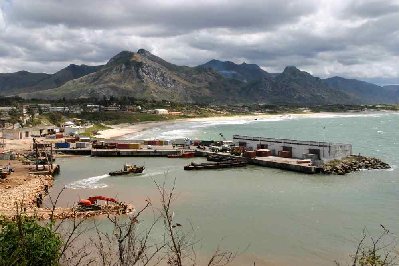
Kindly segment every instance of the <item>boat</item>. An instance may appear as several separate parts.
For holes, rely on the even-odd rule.
[[[169,153],[168,158],[193,158],[195,156],[195,152],[182,152],[184,153],[176,154],[170,154]]]
[[[141,173],[143,172],[145,168],[144,166],[140,166],[132,165],[125,164],[123,169],[122,170],[114,171],[109,173],[110,176],[124,175],[136,173]]]
[[[191,164],[184,166],[184,170],[194,170],[213,169],[219,169],[228,168],[239,167],[243,167],[247,165],[247,161],[235,159],[236,160],[232,160],[220,162],[215,162],[199,163],[191,162]]]

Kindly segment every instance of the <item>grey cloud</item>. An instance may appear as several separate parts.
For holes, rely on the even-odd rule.
[[[161,29],[166,33],[171,29],[171,34],[180,34],[187,31],[205,28],[231,27],[236,28],[250,28],[254,27],[271,28],[277,25],[293,22],[301,16],[312,12],[316,9],[312,1],[293,0],[288,3],[284,1],[274,0],[260,1],[262,0],[220,2],[216,1],[177,1],[175,5],[168,1],[145,1],[141,0],[135,1],[122,0],[116,1],[98,0],[94,2],[86,0],[77,1],[67,0],[54,1],[50,0],[32,1],[15,0],[6,6],[7,12],[6,20],[26,26],[35,27],[41,25],[55,25],[62,24],[69,27],[106,28],[129,27],[139,27],[143,25],[150,25],[157,35]]]
[[[387,1],[373,0],[354,0],[356,1],[351,1],[348,7],[344,13],[345,15],[350,16],[356,15],[356,16],[368,18],[374,18],[389,14],[395,13],[399,13],[399,5],[398,1],[394,0]]]
[[[323,77],[337,74],[376,80],[395,80],[399,75],[399,64],[397,58],[399,54],[398,10],[395,1],[387,0],[376,1],[362,0],[294,0],[288,1],[274,0],[186,1],[102,0],[91,1],[87,0],[45,0],[37,1],[7,0],[0,3],[0,72],[22,70],[54,72],[71,63],[102,64],[122,50],[135,51],[140,48],[144,48],[173,63],[193,66],[214,58],[218,59],[259,64],[269,72],[281,72],[286,65],[294,65]]]

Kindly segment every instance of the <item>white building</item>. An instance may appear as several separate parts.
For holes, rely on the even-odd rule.
[[[85,132],[86,128],[81,126],[71,125],[65,125],[64,128],[64,135],[77,135]]]
[[[309,153],[310,154],[316,155],[317,159],[324,161],[328,161],[336,159],[340,159],[344,157],[348,156],[352,154],[352,144],[329,143],[325,142],[307,141],[302,141],[285,139],[281,139],[257,137],[234,135],[233,137],[233,141],[236,146],[243,146],[249,149],[256,150],[260,148],[265,149],[269,149],[275,157],[278,155],[279,151],[290,151],[293,158],[303,159],[308,157]]]
[[[28,139],[34,137],[38,137],[49,134],[53,134],[59,131],[60,130],[56,127],[52,126],[45,126],[41,127],[27,127],[23,128],[23,127],[11,129],[3,129],[1,130],[2,134],[2,137],[6,139]]]
[[[154,112],[156,114],[163,115],[164,114],[168,114],[169,113],[167,109],[155,109]]]
[[[69,112],[69,110],[70,112],[69,107],[61,106],[50,106],[49,108],[49,112]]]

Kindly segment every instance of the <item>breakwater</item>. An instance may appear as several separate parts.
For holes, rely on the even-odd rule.
[[[344,158],[340,160],[334,160],[329,162],[324,165],[322,169],[322,173],[327,174],[331,174],[344,175],[353,172],[362,170],[385,169],[391,169],[390,165],[384,162],[379,159],[371,157],[353,155]]]

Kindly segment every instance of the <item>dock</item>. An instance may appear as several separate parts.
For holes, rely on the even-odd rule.
[[[289,158],[285,158],[273,156],[270,156],[266,157],[258,157],[250,159],[249,158],[249,163],[255,165],[268,167],[298,172],[309,174],[313,174],[320,173],[320,168],[315,166],[303,163],[299,163],[297,162],[301,160]]]
[[[320,173],[320,168],[316,166],[312,165],[308,163],[302,163],[302,160],[291,158],[285,158],[274,156],[266,156],[268,157],[263,157],[247,158],[247,162],[251,165],[255,165],[265,167],[276,168],[278,169],[292,171],[309,174],[313,174]],[[207,157],[214,158],[215,156],[220,158],[220,159],[224,157],[227,160],[240,159],[244,158],[240,156],[235,156],[228,153],[215,153],[207,151],[200,151],[196,151],[197,156]]]

